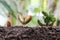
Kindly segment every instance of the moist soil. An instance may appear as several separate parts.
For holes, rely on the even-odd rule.
[[[35,27],[27,27],[18,26],[14,27],[0,27],[0,40],[60,40],[60,27],[54,27],[56,28],[50,27],[40,27],[42,28],[38,27],[37,28]]]

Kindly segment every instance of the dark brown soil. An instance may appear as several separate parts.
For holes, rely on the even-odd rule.
[[[0,27],[0,40],[60,40],[60,27],[52,28],[54,27],[46,27],[38,28],[40,27],[36,28],[24,27],[20,27],[22,26],[18,27]]]

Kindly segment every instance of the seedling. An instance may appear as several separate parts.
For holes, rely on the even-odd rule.
[[[30,15],[26,17],[26,18],[21,15],[19,15],[18,18],[20,22],[24,25],[30,22],[32,18],[32,16]]]
[[[7,27],[11,27],[12,26],[12,22],[11,21],[7,21]]]
[[[44,22],[47,24],[42,24],[38,19],[38,24],[41,26],[53,26],[54,23],[56,19],[55,18],[51,12],[47,13],[47,12],[42,11],[42,13],[44,16],[43,15]]]
[[[11,17],[12,19],[11,15],[12,16],[9,12],[8,16],[7,27],[11,27],[12,25]]]

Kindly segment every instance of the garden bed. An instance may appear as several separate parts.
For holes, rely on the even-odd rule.
[[[60,40],[60,27],[54,27],[56,28],[50,27],[40,27],[42,28],[38,27],[37,28],[33,27],[21,27],[23,26],[17,27],[18,26],[14,27],[0,27],[0,40]]]

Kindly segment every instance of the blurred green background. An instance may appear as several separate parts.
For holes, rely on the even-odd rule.
[[[49,16],[50,14],[49,15],[50,10],[52,10],[52,14],[56,19],[55,24],[54,22],[54,26],[59,26],[60,24],[60,7],[59,9],[60,5],[60,0],[0,0],[0,25],[2,26],[6,26],[7,19],[8,20],[10,20],[11,19],[13,24],[13,26],[17,26],[18,24],[18,26],[23,25],[19,22],[18,18],[17,18],[20,13],[22,13],[24,15],[32,15],[32,20],[27,24],[25,25],[27,26],[31,26],[29,27],[35,26],[39,26],[38,22],[37,21],[39,18],[41,22],[41,23],[45,24],[44,21],[43,17],[42,19],[43,16],[42,11],[44,11],[48,13]],[[8,19],[9,12],[12,16],[12,18],[9,18]],[[48,18],[49,18],[49,17],[48,16]],[[52,19],[53,19],[53,18],[52,17]],[[47,20],[47,22],[48,22],[48,21]],[[41,26],[41,25],[40,24],[40,26]]]

